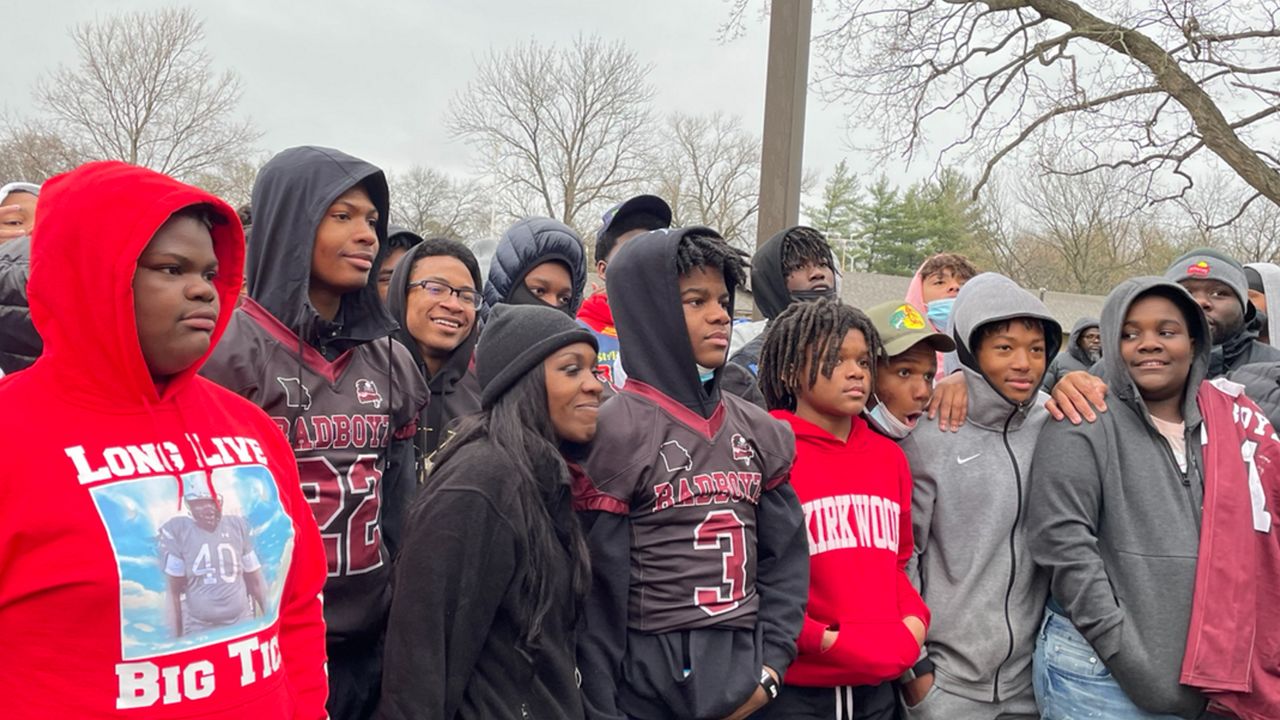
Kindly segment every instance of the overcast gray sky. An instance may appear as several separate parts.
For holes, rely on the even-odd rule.
[[[535,38],[542,42],[567,42],[581,32],[624,41],[653,68],[650,78],[657,90],[655,109],[707,113],[718,110],[741,116],[745,127],[758,134],[762,127],[768,21],[749,22],[745,36],[722,45],[716,35],[730,8],[724,0],[648,0],[644,2],[597,2],[570,0],[445,2],[441,0],[373,0],[363,3],[322,0],[222,0],[195,4],[205,23],[208,50],[218,68],[236,69],[245,84],[241,108],[265,132],[260,144],[272,152],[297,144],[333,145],[395,171],[417,163],[459,174],[473,171],[467,146],[444,130],[447,101],[463,89],[474,72],[475,60],[489,51]],[[75,63],[75,51],[68,33],[70,25],[112,13],[174,5],[162,0],[57,0],[7,4],[4,18],[6,71],[0,74],[0,97],[6,110],[20,115],[33,112],[30,96],[37,75],[62,63]],[[843,112],[811,98],[807,114],[805,165],[825,175],[839,159],[848,155],[863,175],[872,170],[844,145]]]

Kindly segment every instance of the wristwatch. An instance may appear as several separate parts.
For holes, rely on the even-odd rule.
[[[779,682],[766,670],[762,669],[762,672],[759,684],[765,691],[769,702],[775,699],[779,693]]]
[[[909,683],[924,675],[933,673],[935,669],[934,663],[926,657],[919,661],[912,667],[905,671],[899,679],[900,683]]]

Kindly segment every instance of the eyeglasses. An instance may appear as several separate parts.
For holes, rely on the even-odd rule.
[[[436,280],[427,279],[408,283],[407,287],[410,289],[418,287],[424,290],[428,296],[438,301],[442,301],[455,294],[462,303],[471,305],[478,309],[482,302],[482,296],[478,291],[464,288],[456,288],[446,283]]]

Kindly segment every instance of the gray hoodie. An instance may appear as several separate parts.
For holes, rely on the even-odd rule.
[[[1102,315],[1103,373],[1109,389],[1108,408],[1094,424],[1051,423],[1041,434],[1034,461],[1028,523],[1033,558],[1051,573],[1053,598],[1093,647],[1131,700],[1148,712],[1198,717],[1206,702],[1198,692],[1179,683],[1194,589],[1202,499],[1200,417],[1195,390],[1207,374],[1211,344],[1209,326],[1194,301],[1180,286],[1158,278],[1133,278],[1122,283],[1108,296]],[[1188,318],[1195,351],[1183,406],[1188,472],[1179,471],[1167,442],[1157,431],[1119,350],[1122,321],[1138,296],[1153,289],[1175,300]]]
[[[1077,321],[1070,334],[1064,350],[1057,355],[1049,365],[1042,383],[1042,390],[1050,392],[1060,379],[1069,372],[1078,371],[1089,371],[1094,362],[1078,342],[1086,329],[1099,327],[1099,322],[1096,318],[1083,317]]]
[[[986,272],[970,280],[961,290],[953,307],[952,331],[969,392],[967,421],[957,433],[941,432],[935,423],[922,423],[903,443],[914,479],[912,507],[916,554],[908,570],[933,615],[925,650],[935,665],[935,684],[951,693],[978,701],[998,703],[1026,691],[1031,682],[1031,662],[1035,638],[1047,596],[1047,576],[1035,568],[1027,547],[1024,522],[1028,476],[1037,436],[1048,418],[1043,395],[1019,405],[998,392],[979,370],[972,343],[981,325],[1022,317],[1038,318],[1045,326],[1047,357],[1051,360],[1060,343],[1061,329],[1040,301],[1004,276]]]

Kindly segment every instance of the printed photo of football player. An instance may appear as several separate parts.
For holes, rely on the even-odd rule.
[[[251,527],[242,516],[222,514],[222,502],[206,472],[198,471],[181,476],[182,494],[188,513],[171,518],[159,530],[160,561],[167,581],[166,610],[174,637],[181,637],[213,628],[231,625],[263,614],[266,608],[267,586],[262,573],[262,565],[254,550]]]

